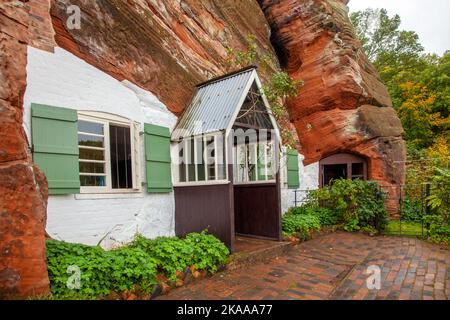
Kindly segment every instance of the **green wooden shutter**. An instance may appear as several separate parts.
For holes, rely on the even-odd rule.
[[[55,195],[60,194],[75,194],[80,192],[79,165],[79,154],[77,134],[77,110],[34,104],[31,105],[32,114],[32,134],[33,156],[34,163],[38,165],[44,172],[48,181],[49,189],[49,194]]]
[[[291,189],[298,189],[300,186],[299,176],[298,155],[298,151],[296,150],[288,150],[287,153],[287,172],[288,188]]]
[[[148,124],[144,124],[145,140],[146,169],[147,181],[147,188],[149,193],[168,193],[172,190],[171,167],[170,144],[170,132],[169,128]]]

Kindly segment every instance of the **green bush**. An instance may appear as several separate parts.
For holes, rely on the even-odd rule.
[[[321,226],[320,219],[316,216],[309,214],[296,214],[288,213],[283,216],[282,223],[282,227],[284,232],[288,235],[297,235],[300,239],[304,240],[308,238],[311,230],[320,230]]]
[[[401,218],[403,221],[412,222],[421,222],[423,218],[423,214],[422,203],[420,199],[414,199],[410,197],[406,197],[403,201],[401,207]]]
[[[380,191],[377,183],[368,181],[340,179],[333,181],[332,185],[312,192],[309,197],[309,203],[314,204],[333,211],[336,215],[338,221],[344,224],[344,229],[350,232],[360,230],[363,228],[371,227],[380,232],[386,228],[388,220],[388,215],[385,206],[385,195]]]
[[[75,297],[94,298],[116,292],[132,291],[138,286],[140,292],[151,293],[156,285],[156,274],[161,273],[175,281],[177,271],[185,271],[188,267],[195,265],[197,269],[215,272],[218,266],[225,263],[229,254],[228,248],[214,236],[203,232],[190,234],[184,239],[163,237],[152,240],[139,236],[128,246],[108,251],[104,250],[98,246],[94,247],[78,244],[73,244],[52,240],[48,240],[46,244],[47,250],[47,265],[53,296],[61,298]],[[75,266],[81,271],[80,289],[69,289],[67,285],[72,275],[68,267]]]
[[[111,251],[106,251],[99,247],[91,247],[79,244],[73,244],[52,240],[48,240],[46,244],[47,254],[47,264],[52,294],[61,297],[67,297],[80,295],[91,298],[108,294],[112,291],[122,292],[133,289],[134,285],[138,284],[143,292],[150,292],[156,283],[156,262],[144,252],[140,249],[128,248],[126,247]],[[68,271],[70,266],[76,266],[81,271],[80,283],[81,287],[78,289],[69,289],[67,285],[69,279],[73,274]]]
[[[176,271],[184,271],[189,267],[193,265],[198,269],[202,270],[206,270],[212,273],[216,271],[218,266],[225,263],[229,254],[228,248],[219,240],[215,237],[204,232],[200,233],[192,233],[188,235],[183,240],[175,237],[161,237],[154,240],[149,240],[139,235],[130,246],[135,248],[139,248],[145,251],[150,256],[156,260],[157,264],[164,273],[171,279],[176,279]]]
[[[431,215],[424,218],[425,222],[429,227],[429,236],[431,241],[435,243],[442,244],[450,245],[450,226],[447,222],[442,215]]]
[[[306,204],[299,207],[293,207],[288,210],[288,214],[299,215],[303,214],[304,215],[310,215],[318,217],[322,226],[332,226],[338,224],[338,219],[334,211],[328,208],[321,207],[314,205]]]
[[[226,246],[219,240],[215,237],[208,234],[204,233],[192,233],[186,236],[185,240],[189,247],[193,248],[191,258],[190,265],[195,265],[197,269],[206,270],[212,273],[217,271],[218,266],[225,264],[227,262],[227,258],[230,252]]]

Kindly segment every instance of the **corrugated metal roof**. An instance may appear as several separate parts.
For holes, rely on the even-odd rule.
[[[225,130],[233,119],[236,109],[242,97],[248,93],[244,91],[248,86],[249,82],[252,78],[255,68],[251,67],[235,73],[211,80],[198,86],[198,90],[190,104],[176,126],[172,136],[172,140],[178,140],[181,138]]]

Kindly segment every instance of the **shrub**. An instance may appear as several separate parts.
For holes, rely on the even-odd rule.
[[[184,271],[189,267],[193,265],[198,269],[213,272],[217,271],[217,266],[225,263],[229,254],[228,248],[219,240],[215,237],[204,232],[200,233],[194,233],[188,234],[184,240],[174,237],[160,237],[154,240],[150,240],[138,235],[130,247],[139,248],[146,252],[150,256],[155,259],[161,271],[174,281],[177,271]]]
[[[212,272],[217,271],[218,265],[225,263],[229,254],[228,248],[219,240],[205,232],[188,234],[185,240],[174,237],[161,237],[154,240],[150,240],[138,235],[130,245],[109,251],[104,250],[98,246],[94,247],[78,244],[73,244],[52,240],[47,240],[47,262],[52,294],[59,298],[70,298],[75,297],[94,298],[116,292],[132,291],[138,287],[141,293],[151,293],[156,285],[156,275],[161,272],[172,280],[175,280],[177,271],[184,271],[193,264],[197,269]],[[81,272],[80,289],[69,289],[67,284],[72,274],[68,271],[70,266],[76,266]]]
[[[308,238],[311,230],[320,230],[321,226],[320,219],[316,216],[309,214],[296,214],[288,213],[283,216],[282,224],[283,230],[286,234],[291,235],[298,235],[300,239],[304,240]]]
[[[47,264],[52,294],[61,297],[67,297],[80,295],[91,298],[108,294],[112,291],[122,291],[131,290],[135,284],[139,284],[142,290],[147,292],[151,291],[156,283],[155,279],[156,275],[156,264],[154,260],[148,256],[141,250],[128,248],[124,248],[108,252],[99,247],[91,247],[79,244],[71,244],[52,240],[48,240],[46,244],[47,252]],[[70,289],[67,284],[73,274],[69,271],[71,266],[76,266],[80,271],[80,289]]]
[[[191,257],[193,253],[193,248],[188,245],[182,240],[176,237],[160,237],[153,240],[148,240],[141,236],[137,243],[139,244],[133,243],[131,246],[135,248],[139,248],[143,250],[151,257],[156,260],[159,271],[167,275],[170,279],[175,280],[177,271],[184,271],[190,265]],[[141,247],[138,245],[144,245]]]
[[[200,233],[192,233],[186,236],[186,243],[193,249],[191,258],[190,265],[195,265],[196,269],[206,270],[212,273],[216,272],[219,265],[223,265],[227,262],[227,258],[230,252],[226,246],[219,240],[215,237],[204,232]]]
[[[306,204],[299,207],[293,207],[288,210],[288,214],[299,215],[303,214],[306,215],[310,215],[318,217],[321,225],[324,226],[332,226],[338,224],[338,219],[334,211],[328,208],[321,207],[314,205]]]
[[[322,189],[314,191],[310,194],[308,202],[322,207],[335,212],[338,221],[344,224],[344,229],[348,231],[356,231],[366,227],[373,227],[379,232],[384,230],[387,225],[387,219],[388,215],[384,206],[385,197],[383,193],[379,191],[378,183],[359,180],[351,180],[342,179],[335,180],[331,186],[327,186]]]
[[[429,225],[429,237],[431,241],[435,243],[442,244],[450,245],[450,226],[447,222],[442,215],[431,215],[425,217],[425,223]]]
[[[406,197],[403,201],[402,203],[401,210],[401,218],[403,221],[412,222],[421,222],[423,219],[423,214],[422,203],[420,199],[415,199],[410,197]]]

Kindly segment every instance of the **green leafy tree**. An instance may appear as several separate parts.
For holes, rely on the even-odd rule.
[[[364,49],[370,60],[378,64],[392,65],[393,62],[398,62],[398,60],[408,60],[416,58],[424,50],[422,46],[419,42],[419,37],[415,32],[409,31],[403,31],[399,30],[401,19],[399,15],[389,16],[386,9],[369,9],[352,13],[350,18],[355,28],[357,34],[362,43]]]
[[[416,32],[400,30],[401,18],[397,15],[389,16],[385,9],[365,9],[367,10],[352,13],[351,18],[353,25],[367,55],[379,72],[382,80],[387,87],[392,98],[394,107],[398,113],[404,128],[410,156],[419,158],[427,153],[421,151],[433,146],[441,136],[449,140],[450,112],[450,52],[446,52],[442,57],[435,54],[425,54]]]

